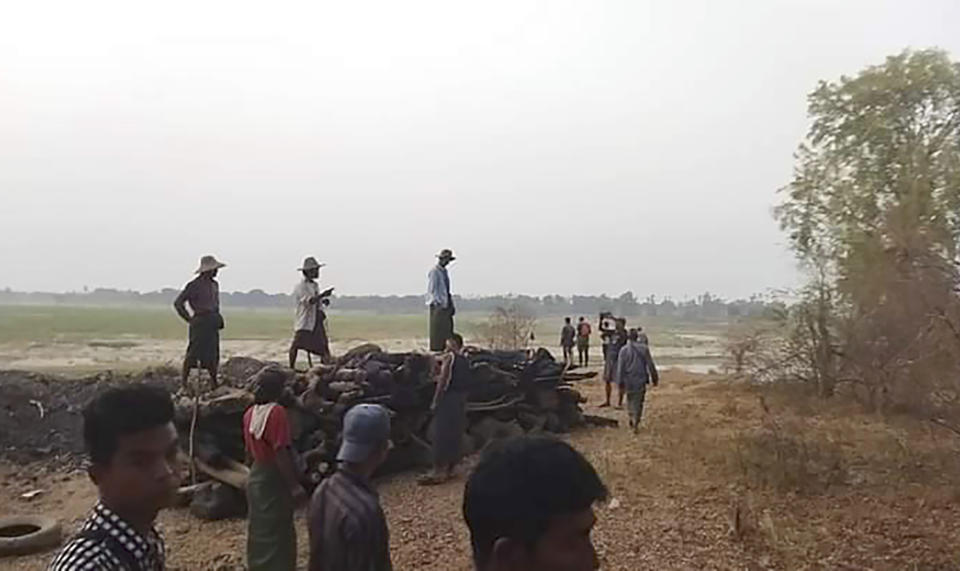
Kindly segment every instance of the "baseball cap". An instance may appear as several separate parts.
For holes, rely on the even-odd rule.
[[[384,407],[374,404],[358,404],[350,409],[344,417],[343,436],[341,447],[337,455],[337,461],[356,462],[362,462],[369,458],[372,453],[390,440],[390,421],[389,414]]]

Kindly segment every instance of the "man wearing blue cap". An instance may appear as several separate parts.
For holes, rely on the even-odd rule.
[[[310,503],[308,527],[310,539],[309,571],[344,571],[349,570],[392,571],[389,549],[389,535],[385,517],[376,492],[370,482],[371,476],[386,459],[391,446],[390,437],[390,418],[385,408],[371,404],[359,404],[350,409],[344,417],[343,440],[337,456],[340,466],[336,473],[323,481],[314,493]]]

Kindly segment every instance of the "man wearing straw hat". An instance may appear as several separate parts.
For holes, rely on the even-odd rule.
[[[191,370],[196,366],[208,371],[213,386],[217,387],[217,379],[219,359],[219,330],[225,326],[220,312],[219,297],[219,286],[216,278],[219,269],[227,266],[211,255],[201,257],[199,269],[195,272],[199,275],[186,285],[174,302],[174,307],[179,316],[189,324],[189,341],[182,369],[182,382],[185,387]],[[188,303],[190,307],[190,313],[186,307]]]
[[[328,339],[325,328],[325,313],[321,306],[329,304],[329,298],[335,289],[329,288],[320,293],[317,281],[320,268],[324,266],[311,256],[306,258],[300,270],[304,277],[295,288],[292,295],[296,303],[295,325],[295,334],[289,352],[289,363],[292,370],[295,366],[298,354],[301,349],[306,350],[309,365],[312,366],[311,354],[320,356],[322,363],[330,360],[330,352]]]
[[[438,263],[429,271],[426,299],[429,310],[429,328],[430,350],[439,352],[445,349],[447,340],[451,338],[454,332],[454,324],[453,319],[455,311],[447,266],[456,259],[451,249],[444,249],[437,255]]]

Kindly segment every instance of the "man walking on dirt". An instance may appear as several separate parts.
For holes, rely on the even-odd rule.
[[[429,271],[426,299],[429,310],[429,329],[430,351],[439,352],[445,349],[447,340],[453,335],[455,310],[447,266],[456,259],[451,249],[444,249],[437,255],[438,263]]]
[[[646,386],[648,381],[657,387],[659,380],[659,375],[647,344],[640,340],[640,332],[636,329],[630,329],[628,336],[630,341],[620,350],[617,363],[616,381],[621,390],[626,393],[629,416],[629,425],[634,433],[638,433],[645,398]]]
[[[590,323],[582,316],[578,319],[577,334],[577,346],[579,357],[579,362],[580,366],[589,366],[589,349],[590,337],[592,330]]]
[[[562,348],[564,363],[572,365],[573,361],[573,348],[575,343],[576,331],[572,325],[570,316],[565,318],[565,323],[561,330],[560,340],[560,344]]]
[[[218,270],[226,266],[211,255],[201,257],[200,265],[196,272],[198,276],[186,285],[173,304],[178,315],[189,324],[189,341],[182,369],[182,385],[186,386],[190,371],[198,366],[209,372],[212,385],[216,388],[219,359],[219,332],[225,325],[220,313],[219,296],[219,286],[216,278]],[[185,307],[189,303],[192,314]]]
[[[605,360],[603,377],[605,382],[605,391],[606,401],[599,407],[609,407],[611,404],[612,385],[616,382],[616,376],[617,364],[620,351],[626,344],[628,340],[628,333],[626,329],[626,320],[623,318],[615,318],[615,329],[606,333],[607,338],[604,348],[604,356]],[[617,409],[622,408],[624,394],[622,386],[618,386],[618,400]]]
[[[317,281],[320,269],[324,264],[318,263],[314,257],[307,257],[300,269],[304,277],[295,288],[292,295],[297,305],[295,319],[295,333],[289,352],[289,366],[294,370],[298,354],[301,349],[307,352],[308,364],[312,367],[311,354],[318,355],[324,364],[330,360],[329,342],[325,327],[326,314],[321,306],[329,304],[329,298],[333,291],[332,287],[320,293]]]

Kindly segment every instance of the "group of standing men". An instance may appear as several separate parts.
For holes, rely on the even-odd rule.
[[[589,366],[589,357],[590,337],[592,333],[592,327],[585,317],[580,316],[576,328],[572,325],[570,316],[565,318],[565,323],[561,331],[560,344],[562,348],[564,362],[571,365],[573,361],[573,349],[575,345],[577,348],[580,366]]]
[[[389,569],[389,556],[385,518],[368,479],[389,453],[390,419],[385,409],[376,405],[359,405],[350,409],[344,418],[343,443],[337,456],[341,468],[317,488],[311,500],[308,519],[311,542],[311,570]],[[250,570],[293,569],[296,557],[296,535],[292,519],[295,507],[308,500],[298,475],[297,460],[291,446],[291,429],[284,405],[284,376],[280,371],[267,369],[258,376],[253,405],[244,414],[242,431],[251,468],[247,490],[249,515],[248,522],[247,564]],[[461,456],[461,435],[466,427],[466,391],[470,383],[470,366],[463,354],[463,338],[453,330],[455,310],[447,266],[457,258],[446,248],[437,255],[437,263],[428,274],[427,297],[431,351],[444,351],[439,360],[439,373],[431,409],[434,414],[433,470],[418,482],[423,485],[435,485],[449,480]],[[189,340],[181,374],[184,386],[193,367],[208,371],[213,386],[217,385],[219,354],[219,332],[225,327],[219,304],[218,271],[227,265],[212,256],[203,256],[195,279],[189,282],[173,303],[178,314],[189,324]],[[311,355],[317,355],[325,363],[331,357],[323,307],[329,305],[332,288],[321,291],[317,282],[322,264],[309,256],[298,270],[304,275],[293,291],[296,308],[293,340],[289,350],[289,367],[294,368],[300,350],[306,351],[311,365]]]
[[[213,255],[202,256],[194,279],[187,284],[175,299],[174,307],[178,315],[188,323],[188,345],[182,368],[182,383],[185,385],[191,371],[195,368],[207,370],[213,387],[217,385],[220,352],[219,347],[219,333],[225,325],[220,309],[218,272],[227,265],[217,260]],[[323,307],[329,305],[334,288],[320,291],[318,281],[320,269],[324,266],[311,256],[306,258],[299,270],[303,276],[294,289],[292,295],[296,304],[294,335],[289,351],[289,365],[294,368],[300,350],[307,352],[308,363],[312,366],[312,355],[318,356],[322,362],[327,362],[331,356],[326,328],[326,315]]]
[[[242,433],[251,467],[247,488],[248,507],[247,566],[251,571],[296,569],[296,550],[295,507],[309,502],[307,521],[310,543],[310,571],[392,570],[387,521],[370,479],[389,453],[391,428],[388,410],[378,405],[360,404],[345,414],[337,470],[317,487],[309,499],[300,477],[286,407],[289,403],[283,371],[268,368],[257,375],[253,404],[243,415]],[[91,460],[90,475],[101,497],[79,533],[60,552],[49,567],[54,571],[85,569],[138,569],[154,571],[165,569],[166,547],[154,524],[159,511],[170,504],[179,483],[179,451],[170,394],[159,387],[137,384],[108,390],[84,409],[84,437]],[[520,438],[487,452],[471,474],[464,491],[463,514],[470,531],[474,562],[480,571],[548,570],[560,568],[585,571],[598,568],[595,550],[587,538],[594,523],[593,505],[608,494],[592,466],[567,443],[545,438]],[[466,391],[471,381],[462,337],[453,331],[454,304],[447,267],[455,258],[451,250],[442,250],[428,276],[427,303],[429,307],[431,351],[444,351],[431,409],[434,413],[434,470],[419,482],[432,485],[449,480],[460,457],[460,437],[466,425]],[[218,384],[219,332],[225,326],[219,307],[218,271],[226,265],[211,256],[203,256],[197,274],[173,302],[177,312],[189,325],[189,341],[182,372],[184,383],[195,366],[207,370],[214,385]],[[289,355],[291,369],[301,349],[326,361],[330,354],[323,309],[334,289],[320,291],[317,281],[322,265],[310,256],[299,269],[304,278],[293,291],[297,304],[294,336]],[[608,371],[613,354],[616,379],[631,408],[631,426],[636,430],[647,379],[657,384],[657,373],[645,344],[632,329],[620,347],[621,323],[605,345]],[[582,317],[575,333],[582,364],[588,364],[590,324]],[[572,361],[571,327],[567,318],[562,340],[566,360]],[[612,377],[606,376],[608,407]]]
[[[191,371],[195,368],[207,370],[213,387],[217,385],[219,358],[219,333],[225,326],[220,309],[218,271],[227,266],[210,254],[201,258],[196,277],[187,284],[175,299],[174,307],[178,315],[188,323],[188,345],[182,368],[182,381],[185,385]],[[329,305],[334,287],[320,291],[318,281],[320,269],[325,266],[312,256],[306,258],[299,270],[303,276],[294,289],[292,295],[296,304],[294,335],[289,351],[289,365],[293,369],[300,351],[307,352],[308,364],[312,366],[312,356],[316,355],[325,363],[331,358],[324,307]],[[429,329],[430,351],[440,352],[447,349],[447,341],[454,337],[454,317],[456,313],[447,266],[457,258],[450,249],[444,249],[437,256],[437,263],[429,272],[426,298],[429,309]]]
[[[659,382],[659,375],[649,349],[649,342],[646,334],[642,332],[642,327],[626,330],[626,318],[614,318],[614,329],[603,329],[603,313],[601,319],[601,336],[603,344],[605,394],[606,398],[600,407],[610,407],[613,384],[618,386],[618,401],[617,408],[623,408],[624,395],[626,395],[629,415],[629,426],[634,432],[638,430],[644,402],[647,383],[652,383],[655,387]],[[565,317],[560,336],[560,342],[563,352],[564,363],[573,364],[573,349],[576,344],[579,354],[579,365],[584,366],[589,365],[589,341],[592,330],[591,323],[581,316],[575,329],[569,317]]]
[[[656,387],[659,382],[659,374],[649,348],[649,342],[647,336],[640,327],[627,330],[625,318],[615,318],[613,329],[602,329],[604,361],[605,402],[599,406],[609,408],[613,384],[618,388],[618,409],[623,407],[624,395],[626,395],[630,427],[634,433],[638,432],[644,404],[647,385],[651,383]]]
[[[49,571],[113,570],[164,571],[168,556],[165,541],[155,525],[160,511],[175,504],[181,474],[180,451],[174,420],[174,406],[170,393],[160,386],[133,382],[101,392],[83,411],[83,437],[90,460],[89,474],[98,491],[98,500],[79,532],[68,541],[50,563]],[[546,437],[518,437],[488,448],[468,478],[463,491],[462,514],[469,531],[472,558],[478,571],[593,571],[600,565],[589,534],[596,521],[593,506],[608,497],[607,489],[589,462],[566,442]],[[381,405],[359,404],[345,414],[338,470],[317,487],[308,502],[309,571],[392,571],[388,523],[370,478],[390,451],[390,416]],[[307,503],[307,494],[294,473],[289,424],[284,405],[284,377],[269,371],[259,374],[253,404],[244,415],[243,434],[253,465],[248,485],[249,514],[246,568],[252,571],[294,571],[297,558],[297,536],[293,513],[298,504]]]

